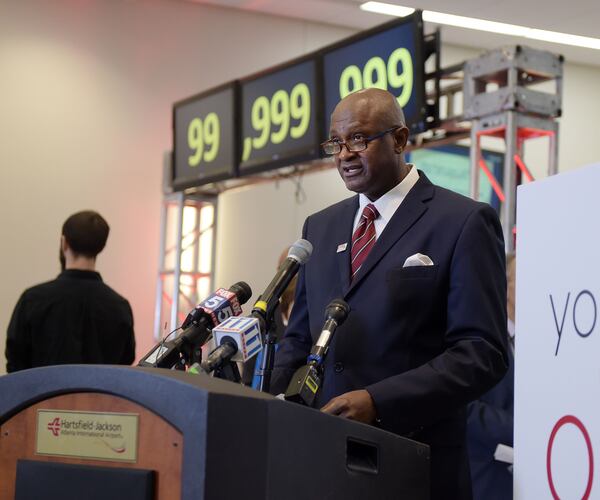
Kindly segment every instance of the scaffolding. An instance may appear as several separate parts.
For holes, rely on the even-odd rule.
[[[547,176],[556,174],[558,161],[558,135],[559,125],[557,119],[562,112],[563,57],[550,53],[518,45],[488,52],[478,58],[466,62],[464,66],[464,118],[470,121],[471,197],[478,200],[479,179],[481,170],[487,175],[502,204],[500,213],[507,253],[514,251],[516,242],[516,188],[524,180],[528,182],[534,179],[524,161],[524,147],[527,140],[543,137],[549,137],[548,161],[546,171]],[[501,138],[505,144],[505,154],[502,180],[495,179],[487,167],[481,155],[481,140],[485,137]],[[539,90],[541,83],[550,83],[553,88],[550,92]]]
[[[179,192],[164,194],[161,210],[159,265],[156,289],[155,308],[154,336],[157,341],[181,324],[189,312],[212,291],[214,276],[217,206],[217,196]]]

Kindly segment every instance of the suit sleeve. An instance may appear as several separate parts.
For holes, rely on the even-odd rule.
[[[32,356],[31,333],[27,318],[27,301],[24,293],[20,298],[14,310],[8,327],[5,353],[7,361],[6,368],[8,373],[30,368],[32,365]]]
[[[513,447],[514,376],[514,360],[511,355],[509,370],[506,375],[492,390],[485,393],[482,397],[468,405],[467,414],[467,432],[469,447],[474,453],[483,454],[487,459],[492,460],[498,443]]]
[[[312,345],[312,341],[310,333],[308,308],[305,285],[305,267],[301,266],[298,277],[293,306],[291,312],[289,322],[283,338],[278,345],[271,382],[270,393],[279,394],[285,392],[291,378],[297,368],[305,364]],[[307,238],[309,218],[303,226],[302,237]]]
[[[485,449],[490,458],[492,458],[498,444],[502,444],[513,447],[513,412],[504,408],[498,407],[487,401],[480,399],[469,404],[467,425],[469,442],[476,443],[480,449]]]
[[[450,265],[447,305],[447,325],[444,337],[444,351],[425,364],[403,373],[388,378],[366,387],[373,399],[382,427],[397,433],[416,431],[445,417],[450,415],[470,401],[475,400],[501,379],[507,369],[506,344],[506,284],[503,239],[499,220],[492,208],[480,203],[467,217],[457,238]]]

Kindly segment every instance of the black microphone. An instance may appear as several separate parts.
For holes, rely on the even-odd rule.
[[[255,304],[252,311],[256,315],[260,315],[267,322],[269,322],[274,310],[278,303],[281,296],[293,278],[297,273],[301,265],[306,263],[310,257],[313,249],[312,245],[309,241],[302,239],[298,239],[290,248],[287,257],[279,268],[275,276],[261,295]]]
[[[285,400],[296,402],[308,406],[313,406],[314,401],[322,383],[323,370],[322,365],[335,331],[346,319],[350,311],[349,305],[344,301],[340,299],[334,299],[327,307],[325,313],[326,319],[319,337],[312,349],[307,359],[307,365],[300,367],[294,374],[284,395]]]
[[[210,373],[222,367],[226,362],[230,361],[233,356],[238,350],[237,345],[233,342],[226,342],[214,349],[209,355],[206,360],[202,361],[200,365],[205,373]]]
[[[335,331],[346,319],[350,311],[349,305],[341,299],[333,299],[327,307],[325,313],[325,321],[319,337],[317,341],[311,350],[310,354],[307,361],[310,363],[314,361],[318,365],[320,366],[327,352]]]
[[[203,345],[210,338],[213,328],[229,317],[241,314],[242,310],[241,305],[247,302],[253,293],[246,282],[239,282],[231,286],[229,290],[220,288],[196,307],[188,316],[182,325],[186,325],[180,335],[173,340],[160,342],[139,362],[138,366],[165,368],[171,368],[180,362],[182,351],[187,348]]]
[[[249,285],[242,281],[234,284],[227,290],[220,288],[197,306],[188,314],[181,326],[184,330],[192,323],[197,324],[202,320],[209,315],[214,327],[229,317],[241,314],[241,305],[247,302],[252,295],[252,291]]]

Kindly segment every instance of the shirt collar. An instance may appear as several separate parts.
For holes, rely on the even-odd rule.
[[[407,164],[410,169],[408,173],[400,183],[395,186],[382,196],[372,203],[365,194],[359,193],[359,213],[362,213],[365,206],[371,203],[376,207],[382,219],[387,222],[391,219],[395,212],[409,192],[419,179],[419,175],[417,169],[411,164]]]
[[[66,269],[59,274],[58,279],[76,279],[89,280],[102,281],[101,275],[95,271],[90,271],[75,269]]]

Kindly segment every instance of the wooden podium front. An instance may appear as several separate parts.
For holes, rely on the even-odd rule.
[[[124,398],[107,394],[83,392],[56,396],[34,404],[22,410],[10,418],[0,426],[0,500],[15,499],[16,465],[18,460],[24,459],[75,464],[147,469],[155,471],[155,488],[158,498],[180,498],[180,480],[181,474],[183,441],[181,433],[162,418],[145,408]],[[103,413],[119,413],[139,415],[139,443],[138,456],[135,462],[126,462],[107,459],[79,458],[64,456],[41,455],[36,453],[36,419],[38,410],[50,410]],[[51,434],[50,428],[42,430]],[[160,454],[155,453],[156,449],[162,450]]]
[[[0,500],[25,500],[38,497],[40,489],[44,499],[107,498],[111,500],[152,499],[257,499],[288,500],[314,498],[343,499],[386,498],[429,499],[429,447],[368,426],[323,414],[318,411],[282,401],[239,385],[208,377],[159,369],[85,365],[67,365],[32,369],[0,377]]]

